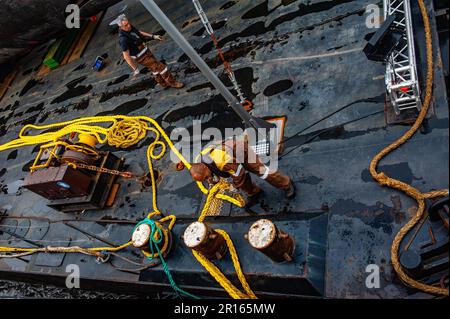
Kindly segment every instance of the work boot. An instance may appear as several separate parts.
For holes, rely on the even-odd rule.
[[[184,87],[184,84],[180,82],[176,81],[175,83],[171,84],[171,87],[178,89],[180,89]]]
[[[168,71],[166,73],[162,74],[162,77],[168,86],[179,89],[185,86],[184,85],[184,84],[177,81],[175,79],[172,74]]]
[[[166,88],[170,87],[170,84],[167,83],[161,75],[156,75],[155,78],[156,82],[164,88]]]
[[[285,195],[287,199],[293,199],[295,197],[296,191],[294,184],[290,180],[289,187],[289,188],[285,190]]]

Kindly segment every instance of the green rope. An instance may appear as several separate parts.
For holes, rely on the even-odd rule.
[[[168,266],[163,257],[161,253],[158,245],[162,242],[163,238],[163,234],[161,228],[154,222],[156,221],[146,218],[140,222],[136,225],[134,229],[143,224],[146,224],[150,226],[151,230],[149,243],[149,247],[151,252],[151,256],[146,256],[150,261],[153,260],[153,256],[155,255],[155,249],[158,254],[164,271],[168,279],[170,284],[175,291],[185,295],[194,299],[200,299],[199,297],[189,293],[178,287],[173,278],[168,268]],[[158,236],[159,240],[155,239],[155,233],[158,232]]]

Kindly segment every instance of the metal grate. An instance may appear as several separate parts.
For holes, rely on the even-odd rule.
[[[251,146],[256,154],[259,156],[266,156],[270,155],[270,142],[266,140],[261,140],[255,145],[253,145]]]
[[[402,39],[394,48],[388,57],[386,71],[385,82],[386,80],[387,91],[396,114],[399,115],[401,111],[408,109],[416,108],[420,111],[421,107],[420,94],[420,90],[418,82],[412,25],[410,4],[409,0],[384,0],[384,14],[385,20],[388,15],[395,15],[394,27],[403,32]]]

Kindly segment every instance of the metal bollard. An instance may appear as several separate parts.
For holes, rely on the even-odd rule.
[[[260,251],[276,262],[292,261],[295,248],[295,241],[290,235],[277,228],[275,224],[269,220],[265,219],[261,219],[253,223],[245,237],[249,242],[252,247]]]
[[[227,247],[226,242],[222,235],[218,233],[212,228],[205,223],[196,221],[189,225],[186,229],[183,236],[184,241],[186,246],[202,254],[207,258],[211,260],[217,259],[221,259],[225,255],[227,251]]]
[[[133,246],[150,254],[151,254],[151,251],[149,243],[150,241],[151,229],[148,224],[141,224],[133,231],[131,241]],[[166,256],[169,252],[171,248],[172,242],[172,236],[170,230],[167,234],[167,239],[165,235],[163,239],[158,245],[159,249],[163,249],[163,247],[167,247],[164,252],[163,256]]]
[[[409,275],[414,278],[418,278],[423,270],[424,270],[424,266],[419,252],[415,250],[411,249],[411,250],[402,251],[400,254],[399,259],[400,264]]]
[[[134,247],[143,250],[145,250],[149,243],[151,231],[150,226],[146,224],[141,224],[133,231],[131,240]]]

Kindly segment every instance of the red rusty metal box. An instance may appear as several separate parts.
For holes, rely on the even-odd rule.
[[[90,176],[67,165],[62,165],[58,167],[50,167],[30,173],[29,173],[24,182],[24,187],[39,195],[51,200],[57,199],[61,199],[85,196],[89,194],[89,188],[91,180]]]

